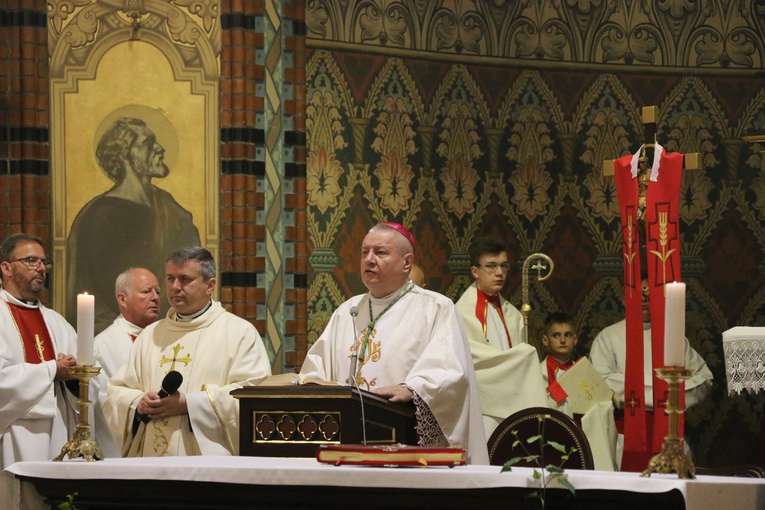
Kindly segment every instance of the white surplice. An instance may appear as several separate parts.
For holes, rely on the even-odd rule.
[[[41,461],[50,460],[58,454],[73,432],[76,424],[75,412],[77,399],[60,383],[54,383],[56,372],[56,358],[59,353],[76,355],[76,333],[61,315],[39,303],[30,304],[18,300],[4,290],[0,290],[0,396],[0,460],[2,469],[17,461]],[[11,303],[26,308],[39,308],[41,312],[54,348],[54,359],[43,363],[35,364],[25,362],[23,343],[7,303]]]
[[[110,378],[114,376],[121,367],[127,363],[133,344],[133,339],[139,335],[144,329],[128,321],[121,315],[115,319],[111,325],[94,338],[94,358],[96,366],[100,366],[101,370],[98,377],[91,380],[91,400],[95,401],[94,410],[94,428],[96,441],[100,445],[104,458],[112,458],[121,456],[120,449],[113,438],[102,409],[107,397],[107,385]]]
[[[614,392],[619,402],[624,403],[624,377],[626,365],[626,321],[623,320],[605,328],[595,337],[590,350],[590,359],[595,369],[602,375],[609,386]],[[702,357],[692,348],[686,337],[684,350],[685,368],[692,372],[691,378],[685,381],[685,401],[686,409],[692,407],[705,398],[711,388],[713,376]],[[650,324],[644,324],[644,372],[646,409],[650,411],[653,407],[653,390],[651,336]]]
[[[271,374],[269,359],[260,335],[250,323],[224,310],[220,303],[212,302],[211,307],[198,317],[180,320],[172,307],[166,318],[149,325],[136,339],[128,361],[108,383],[108,394],[103,410],[113,436],[120,440],[122,456],[209,455],[237,455],[239,451],[239,402],[229,394],[232,390],[247,386],[254,386]],[[152,420],[139,425],[136,435],[131,434],[136,405],[145,392],[160,390],[165,375],[172,370],[181,372],[183,380],[179,390],[186,394],[188,414]]]
[[[383,386],[404,384],[416,393],[426,404],[437,420],[438,425],[451,446],[467,449],[470,463],[488,464],[488,456],[481,418],[475,379],[466,338],[452,301],[440,294],[414,286],[377,320],[363,359],[358,362],[362,389],[372,390]],[[337,308],[324,331],[310,349],[301,370],[301,376],[313,376],[342,383],[347,381],[351,368],[351,356],[359,344],[370,321],[369,305],[371,295],[364,294],[353,297]],[[387,299],[376,300],[372,297],[373,315],[378,316],[397,296],[408,288],[409,282]],[[358,316],[354,319],[349,315],[352,307],[358,307]]]
[[[520,312],[500,295],[500,301],[507,326],[513,345],[511,349],[507,342],[504,327],[491,325],[502,320],[492,305],[487,304],[487,331],[484,335],[483,327],[476,316],[477,288],[475,283],[466,290],[458,301],[456,307],[467,333],[479,389],[485,434],[488,439],[496,427],[508,416],[522,409],[547,405],[547,396],[546,387],[539,370],[539,357],[536,348],[522,341],[523,320]]]

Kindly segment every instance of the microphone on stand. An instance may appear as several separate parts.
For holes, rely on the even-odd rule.
[[[355,347],[351,359],[351,366],[347,384],[357,389],[358,393],[361,411],[362,437],[362,444],[367,445],[366,434],[366,424],[364,403],[362,393],[360,390],[356,376],[358,360],[358,346],[356,343],[356,334],[355,319],[359,312],[358,306],[353,306],[350,310],[350,314],[353,320],[353,344]]]
[[[349,376],[347,380],[347,384],[354,387],[355,381],[355,377],[357,368],[358,356],[358,346],[355,346],[351,359]],[[356,345],[356,338],[355,319],[357,316],[359,311],[358,306],[352,306],[350,310],[350,314],[353,320],[353,340],[352,345]]]
[[[180,372],[173,370],[166,374],[162,381],[161,388],[158,392],[159,398],[164,398],[175,393],[182,383],[183,377]],[[139,422],[147,423],[151,420],[148,415],[143,415],[137,412],[136,411],[132,429],[133,436],[137,431]]]

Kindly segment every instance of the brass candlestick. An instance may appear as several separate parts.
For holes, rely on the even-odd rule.
[[[79,388],[80,392],[78,401],[79,417],[74,437],[63,446],[60,454],[52,460],[57,461],[62,461],[66,454],[71,459],[78,457],[82,457],[85,461],[101,460],[103,458],[101,450],[95,439],[91,437],[88,419],[88,409],[91,404],[89,400],[89,389],[90,379],[98,375],[102,368],[89,365],[78,365],[70,369],[71,373],[79,380]]]
[[[679,367],[655,369],[657,377],[668,382],[668,399],[666,410],[668,417],[668,434],[662,447],[662,451],[651,459],[647,468],[641,476],[648,477],[653,473],[676,473],[680,479],[695,479],[695,467],[693,463],[685,454],[683,450],[683,437],[680,433],[678,415],[685,411],[679,405],[680,382],[693,376],[690,370]]]

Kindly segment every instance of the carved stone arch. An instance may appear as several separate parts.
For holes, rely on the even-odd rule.
[[[72,291],[67,289],[67,237],[79,207],[104,190],[103,182],[89,190],[83,190],[80,180],[103,179],[93,167],[94,124],[132,106],[149,110],[165,120],[176,139],[177,162],[167,178],[160,178],[154,183],[172,193],[181,206],[192,213],[201,243],[219,260],[219,132],[219,81],[220,23],[217,17],[205,20],[206,28],[197,14],[163,0],[144,0],[135,24],[126,14],[123,0],[99,0],[73,12],[62,20],[49,22],[50,78],[50,131],[53,225],[53,248],[56,270],[53,276],[54,304],[62,310],[72,302]],[[114,66],[115,59],[148,51],[155,56],[150,64],[139,58],[124,58],[125,86],[116,80],[109,82],[99,70],[107,60]],[[86,98],[94,99],[93,111],[82,108]],[[84,140],[72,151],[72,143],[79,137]],[[82,167],[89,167],[90,174],[83,175]],[[81,106],[77,108],[65,106],[72,102]],[[181,175],[186,179],[179,184]]]

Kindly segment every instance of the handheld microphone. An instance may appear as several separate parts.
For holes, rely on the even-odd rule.
[[[164,398],[175,393],[182,383],[183,377],[181,373],[177,371],[168,372],[162,381],[161,388],[158,392],[159,398]],[[146,415],[140,415],[136,413],[144,423],[148,423],[151,419]]]
[[[160,398],[164,398],[175,393],[183,382],[183,377],[181,373],[177,371],[170,371],[164,378],[162,382],[161,388],[158,393]]]
[[[358,352],[357,347],[351,356],[351,361],[349,375],[347,381],[347,385],[354,386],[358,359]],[[353,338],[352,345],[355,345],[356,340],[355,319],[359,312],[358,306],[352,306],[350,310],[350,314],[353,320]]]

